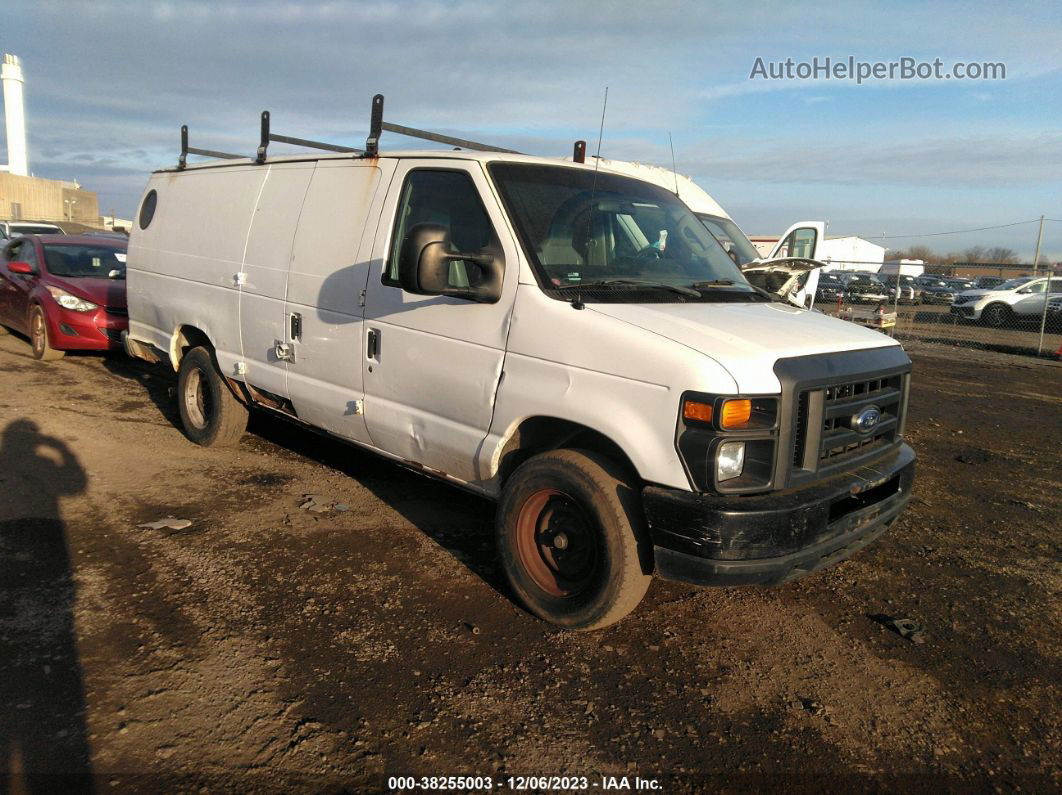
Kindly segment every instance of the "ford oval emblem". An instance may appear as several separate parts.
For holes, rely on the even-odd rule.
[[[881,410],[876,406],[868,406],[852,417],[851,423],[851,427],[855,430],[861,433],[867,433],[873,430],[879,424],[881,417]]]

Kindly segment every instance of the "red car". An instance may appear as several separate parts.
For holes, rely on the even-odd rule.
[[[126,241],[102,236],[30,235],[13,239],[4,247],[0,271],[0,325],[24,333],[30,337],[34,358],[48,360],[61,358],[67,350],[105,350],[121,348],[121,334],[128,326],[125,275]]]

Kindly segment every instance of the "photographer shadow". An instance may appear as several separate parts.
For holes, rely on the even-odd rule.
[[[42,434],[34,422],[23,418],[9,423],[0,436],[0,595],[0,792],[90,791],[92,771],[85,722],[85,704],[73,612],[75,591],[64,523],[61,518],[60,498],[85,492],[88,477],[73,453],[63,441]]]

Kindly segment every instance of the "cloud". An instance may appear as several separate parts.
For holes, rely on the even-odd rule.
[[[1045,131],[1059,129],[1059,110],[1048,101],[1059,82],[1057,43],[1062,21],[1053,6],[1013,13],[975,13],[961,2],[925,7],[907,2],[853,15],[846,4],[726,3],[667,2],[610,4],[548,0],[496,3],[479,0],[353,3],[279,1],[71,2],[7,0],[4,30],[48,31],[4,40],[24,59],[32,167],[44,176],[76,177],[128,214],[151,168],[176,162],[179,124],[190,124],[193,145],[250,153],[257,142],[259,111],[270,109],[277,132],[359,146],[367,133],[369,99],[378,90],[387,96],[387,118],[535,153],[568,154],[575,137],[595,142],[605,85],[610,87],[604,142],[607,155],[668,163],[667,131],[674,131],[681,171],[759,186],[798,179],[823,191],[836,184],[1009,187],[1058,179],[1058,139]],[[992,131],[977,117],[966,137],[914,126],[898,138],[872,124],[854,131],[839,129],[838,120],[875,113],[869,96],[884,96],[896,86],[869,93],[816,82],[749,81],[753,60],[850,53],[860,58],[933,57],[968,60],[1007,60],[1009,80],[992,86],[995,95],[1022,84],[1043,97],[1034,116],[998,121]],[[985,103],[969,101],[970,84],[964,90],[940,90],[929,103],[946,109],[953,100],[983,115]],[[412,143],[387,134],[385,147]],[[920,109],[912,106],[909,121],[917,122]]]
[[[913,137],[906,141],[803,144],[781,141],[751,147],[745,142],[733,139],[729,148],[718,141],[702,142],[686,152],[680,167],[692,173],[754,182],[843,184],[850,185],[903,185],[919,187],[947,185],[954,187],[990,187],[1050,185],[1062,182],[1062,133],[1043,133],[1038,135],[991,135],[939,138]]]

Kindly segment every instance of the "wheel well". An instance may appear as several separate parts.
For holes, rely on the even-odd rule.
[[[580,449],[598,453],[618,462],[637,477],[637,469],[620,446],[605,434],[575,422],[552,417],[533,417],[524,420],[508,439],[501,452],[498,472],[499,484],[503,484],[520,464],[537,454],[558,449]]]
[[[171,344],[171,361],[175,370],[179,367],[180,361],[187,352],[193,348],[203,346],[213,351],[213,346],[208,335],[199,328],[189,325],[183,325],[176,331]]]

